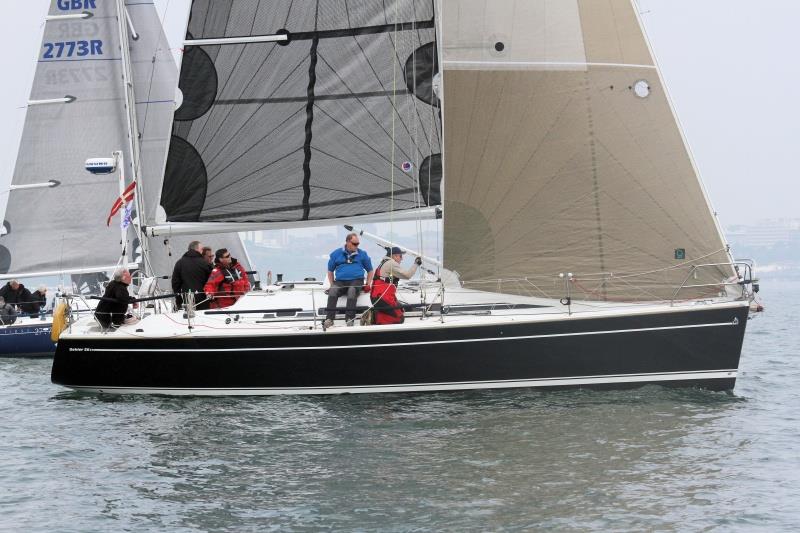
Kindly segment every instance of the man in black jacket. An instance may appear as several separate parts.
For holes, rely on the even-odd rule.
[[[13,279],[0,289],[0,297],[4,298],[6,304],[18,305],[27,302],[31,300],[31,292],[15,279]]]
[[[17,314],[12,305],[6,303],[2,297],[0,297],[0,324],[5,325],[13,324],[17,318]]]
[[[134,299],[128,292],[128,287],[131,282],[131,277],[130,272],[126,269],[119,269],[114,274],[113,280],[108,284],[101,300],[95,311],[95,316],[100,324],[107,328],[112,325],[119,326],[125,322],[128,306]]]
[[[46,307],[47,299],[47,286],[41,285],[32,293],[28,302],[21,305],[23,311],[34,317],[39,316],[40,310]]]
[[[203,247],[200,241],[192,241],[189,245],[188,250],[175,264],[171,280],[173,292],[177,295],[176,300],[179,306],[183,304],[181,294],[188,292],[193,292],[198,293],[195,297],[195,302],[201,302],[207,299],[203,291],[205,285],[213,268],[204,258],[202,252]],[[196,306],[197,309],[207,309],[209,302],[205,302]]]

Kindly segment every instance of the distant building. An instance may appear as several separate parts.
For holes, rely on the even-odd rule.
[[[726,235],[730,243],[735,246],[746,247],[772,247],[777,245],[793,243],[800,243],[800,219],[761,220],[754,225],[735,225],[728,228]]]

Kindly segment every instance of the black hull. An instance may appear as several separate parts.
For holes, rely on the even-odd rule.
[[[734,385],[748,313],[748,307],[718,308],[624,316],[457,327],[370,330],[342,328],[337,332],[286,335],[213,338],[142,339],[116,338],[112,335],[84,338],[62,337],[57,347],[52,372],[53,383],[73,388],[107,392],[139,392],[173,394],[266,394],[372,392],[520,387],[580,387],[624,388],[658,382],[670,386],[698,386],[715,390],[731,390]]]

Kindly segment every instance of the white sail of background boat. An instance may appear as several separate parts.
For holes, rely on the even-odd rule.
[[[50,7],[33,84],[0,241],[0,279],[72,275],[74,285],[98,289],[106,273],[123,264],[138,269],[144,268],[141,242],[132,228],[122,234],[116,217],[108,227],[105,220],[119,192],[118,174],[94,175],[85,171],[84,162],[89,158],[121,152],[126,165],[122,170],[129,184],[134,177],[151,214],[156,214],[175,101],[176,67],[153,3],[127,2],[122,21],[135,34],[130,47],[130,76],[127,72],[119,41],[120,23],[115,2],[53,2]],[[54,347],[49,334],[51,316],[44,320],[20,318],[13,326],[1,329],[0,355],[52,354]],[[166,276],[194,236],[165,237],[149,240],[148,271],[155,276]],[[132,143],[125,87],[126,78],[134,83],[137,135]],[[230,248],[248,265],[246,253],[238,235],[216,235],[211,243]]]
[[[146,316],[138,325],[108,332],[89,319],[80,321],[61,337],[52,372],[53,382],[82,390],[176,394],[283,394],[405,391],[516,387],[621,386],[649,383],[731,389],[735,382],[753,282],[751,264],[733,262],[700,182],[631,0],[407,0],[271,2],[269,6],[243,2],[194,0],[180,78],[183,102],[176,112],[161,201],[167,220],[144,221],[150,234],[313,225],[369,219],[421,218],[443,203],[443,279],[401,284],[398,294],[407,303],[405,324],[320,328],[326,309],[322,283],[284,283],[244,295],[231,308]],[[429,269],[442,266],[424,257]]]

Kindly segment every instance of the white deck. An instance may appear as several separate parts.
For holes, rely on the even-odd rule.
[[[325,331],[321,328],[322,317],[311,313],[327,306],[327,298],[320,285],[298,285],[290,289],[270,285],[266,290],[248,293],[222,314],[197,311],[191,320],[186,319],[183,312],[155,314],[148,314],[136,324],[122,326],[114,331],[104,331],[92,317],[81,319],[62,334],[62,338],[106,337],[111,338],[193,338],[287,335],[332,335],[368,332],[469,327],[480,325],[566,321],[707,309],[736,308],[748,306],[747,300],[713,299],[685,302],[612,303],[606,302],[574,302],[569,309],[557,300],[462,289],[445,289],[444,304],[451,311],[443,316],[437,311],[424,316],[418,312],[407,312],[404,324],[379,326],[375,325],[347,327],[343,318],[339,314],[334,326]],[[406,304],[440,303],[439,284],[426,286],[401,287],[397,297]],[[277,317],[271,310],[301,309],[301,313]],[[501,305],[490,304],[536,305],[541,307],[525,309],[503,309]],[[487,305],[479,311],[458,311],[459,305]],[[361,293],[357,305],[365,307],[370,305],[369,295]],[[340,297],[338,307],[345,308],[345,297]]]

